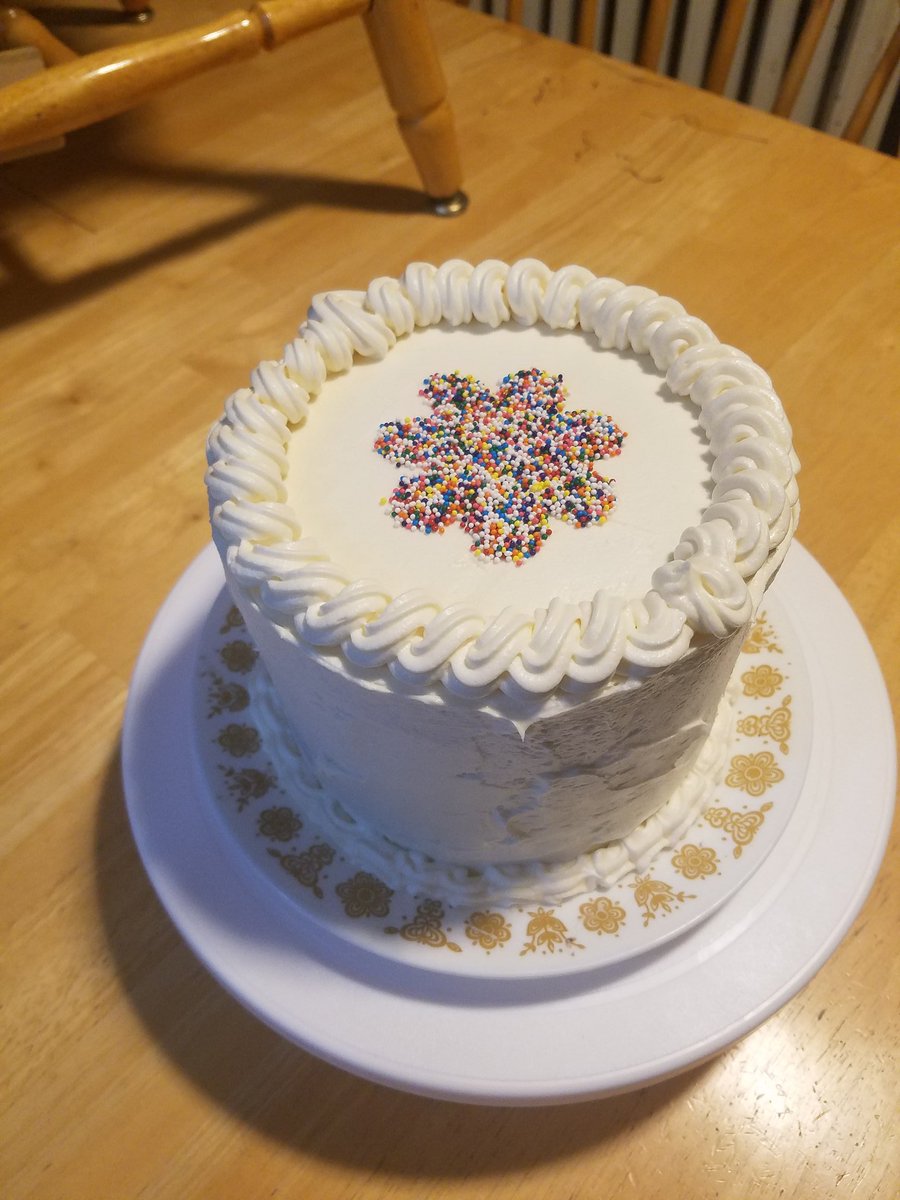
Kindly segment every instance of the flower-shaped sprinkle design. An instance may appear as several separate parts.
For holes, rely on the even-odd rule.
[[[470,914],[466,921],[466,933],[469,938],[487,952],[497,948],[501,948],[511,938],[511,926],[502,913],[485,911],[478,911]]]
[[[390,902],[394,892],[378,878],[367,872],[359,871],[351,878],[338,885],[335,890],[342,902],[347,916],[353,918],[372,917],[387,917],[390,909]]]
[[[626,914],[621,905],[604,896],[582,903],[579,907],[579,913],[585,930],[600,935],[605,933],[617,934],[619,929],[626,919]]]
[[[564,381],[534,368],[504,377],[496,393],[470,376],[436,374],[425,380],[420,394],[429,401],[434,415],[383,423],[373,448],[396,465],[414,465],[421,473],[402,477],[390,497],[390,514],[401,527],[427,533],[442,533],[456,521],[471,538],[474,555],[521,564],[538,552],[551,533],[551,516],[581,527],[604,523],[616,500],[606,479],[595,472],[597,461],[619,455],[625,435],[609,418],[598,413],[567,411]]]
[[[303,827],[303,821],[293,810],[285,806],[266,809],[259,814],[257,825],[259,835],[274,841],[289,842],[298,834]]]
[[[734,756],[731,761],[731,769],[725,780],[727,786],[739,789],[754,797],[762,796],[768,788],[784,780],[784,773],[777,764],[772,753],[767,750],[754,754]]]
[[[767,664],[761,664],[741,674],[744,695],[751,698],[771,698],[784,683],[784,677],[780,671]]]
[[[715,875],[718,869],[718,857],[714,849],[707,847],[702,847],[689,843],[682,846],[678,852],[672,857],[672,866],[687,879],[696,879],[708,876]]]

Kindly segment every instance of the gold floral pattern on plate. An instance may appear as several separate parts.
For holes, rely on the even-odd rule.
[[[783,653],[775,631],[769,622],[768,614],[764,611],[758,614],[748,635],[742,647],[742,652],[746,654],[769,653]]]
[[[242,711],[248,707],[250,703],[249,693],[244,685],[235,681],[226,679],[214,672],[209,672],[210,682],[208,690],[209,717],[219,716],[226,712],[234,713]]]
[[[710,847],[704,847],[691,843],[686,843],[672,856],[671,863],[675,870],[685,878],[690,880],[699,879],[715,875],[719,869],[719,860],[715,850]]]
[[[300,853],[285,854],[273,848],[268,848],[268,854],[277,860],[282,868],[304,887],[308,888],[319,900],[325,896],[319,881],[320,873],[334,860],[335,854],[334,848],[324,843],[315,843]]]
[[[225,667],[231,671],[246,675],[253,669],[257,659],[257,651],[251,642],[243,640],[234,640],[223,645],[220,650],[220,657]]]
[[[495,949],[501,948],[511,939],[512,931],[510,923],[503,913],[494,911],[476,911],[467,916],[465,930],[467,937],[488,953]]]
[[[220,765],[220,770],[223,777],[225,788],[229,794],[237,803],[238,811],[242,811],[251,801],[264,798],[272,789],[277,787],[277,778],[272,772],[252,767],[235,768],[231,765]]]
[[[270,840],[285,842],[291,842],[302,829],[304,824],[302,818],[288,806],[279,806],[264,810],[258,815],[257,828],[259,835]]]
[[[255,727],[246,724],[230,723],[221,730],[215,740],[228,755],[237,758],[248,757],[257,754],[261,749],[262,745],[259,733]]]
[[[384,918],[388,916],[394,891],[381,880],[369,872],[358,871],[353,877],[342,882],[334,889],[342,902],[344,911],[348,917],[355,919],[370,917]]]
[[[726,807],[710,808],[704,813],[704,818],[712,827],[719,828],[732,837],[735,844],[733,854],[734,858],[739,858],[744,848],[750,845],[762,826],[766,815],[773,807],[772,802],[766,802],[758,810],[746,811],[735,811]]]
[[[525,931],[527,940],[520,952],[520,957],[530,953],[554,954],[559,951],[570,950],[584,950],[584,945],[578,942],[568,932],[568,928],[564,921],[556,915],[556,910],[539,907],[528,912],[529,920]]]
[[[597,896],[579,905],[579,915],[583,926],[587,932],[598,934],[617,934],[626,921],[626,911],[621,905],[607,896]]]
[[[629,886],[633,889],[635,902],[642,911],[643,924],[645,928],[658,916],[668,915],[678,906],[689,900],[697,899],[695,895],[675,890],[671,884],[648,875],[637,877]]]
[[[237,629],[242,629],[246,626],[242,616],[236,605],[231,605],[224,614],[223,621],[219,629],[220,635],[228,634]]]
[[[398,934],[407,941],[416,942],[434,949],[445,948],[459,954],[462,948],[455,942],[449,939],[443,927],[444,908],[440,900],[426,899],[420,902],[416,910],[415,918],[399,927],[385,927],[385,934]]]
[[[723,892],[734,890],[735,871],[752,870],[773,842],[793,803],[787,756],[790,745],[791,779],[802,778],[809,739],[801,675],[790,696],[779,697],[795,663],[777,623],[764,614],[755,623],[735,672],[736,722],[735,747],[718,789],[743,792],[757,807],[729,806],[718,793],[678,843],[646,870],[626,877],[606,891],[578,896],[567,902],[453,907],[434,897],[414,896],[394,889],[316,825],[316,803],[285,790],[266,744],[268,726],[255,715],[254,680],[262,668],[238,610],[220,601],[209,618],[207,641],[197,667],[195,711],[206,775],[219,813],[253,863],[310,916],[340,935],[400,961],[448,963],[447,970],[502,975],[581,970],[638,953],[700,918]],[[705,845],[702,834],[712,828],[719,832],[733,853]],[[673,881],[700,881],[697,897]],[[773,834],[766,819],[777,805]],[[661,868],[665,862],[676,874],[669,880]]]
[[[730,769],[725,780],[726,786],[744,791],[754,798],[761,796],[770,788],[784,779],[784,773],[777,763],[773,754],[769,750],[745,755],[732,756]]]
[[[744,695],[750,698],[772,698],[785,682],[785,676],[775,667],[770,664],[764,663],[753,667],[741,675]]]
[[[758,737],[770,739],[784,755],[788,755],[792,724],[791,696],[786,696],[779,706],[762,714],[750,714],[737,721],[737,732],[748,737]]]

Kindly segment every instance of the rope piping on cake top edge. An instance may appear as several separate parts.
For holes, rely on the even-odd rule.
[[[366,292],[330,292],[314,297],[309,317],[279,363],[261,363],[250,379],[254,386],[234,394],[226,404],[226,418],[213,426],[208,445],[212,525],[236,553],[229,556],[236,576],[255,582],[262,604],[292,618],[296,636],[314,645],[342,646],[356,665],[386,666],[406,679],[441,677],[454,693],[480,695],[503,686],[545,694],[562,685],[578,690],[601,683],[625,662],[638,667],[663,666],[683,655],[695,632],[721,637],[745,625],[753,608],[748,585],[793,529],[798,508],[789,427],[766,374],[742,352],[717,342],[706,325],[686,314],[678,301],[570,266],[554,272],[538,261],[467,263],[455,259],[438,267],[412,263],[401,277],[373,280]],[[305,541],[297,514],[283,501],[290,423],[299,424],[330,373],[345,369],[356,357],[383,357],[401,335],[448,318],[455,325],[475,321],[494,327],[508,320],[592,332],[602,345],[649,354],[675,394],[686,395],[700,408],[709,440],[721,447],[712,471],[721,461],[711,503],[698,524],[686,530],[670,561],[654,571],[651,590],[641,601],[623,602],[605,645],[597,645],[595,614],[601,604],[607,620],[610,597],[599,591],[591,602],[558,608],[552,630],[546,613],[520,614],[513,630],[498,638],[497,620],[467,611],[442,624],[428,640],[441,606],[422,595],[422,612],[433,616],[417,625],[409,619],[407,600],[375,587],[383,602],[348,614],[341,595],[354,584],[320,552],[312,565],[292,552]],[[376,620],[382,627],[375,658],[366,659],[366,630]],[[393,647],[387,634],[397,605],[404,611]],[[758,407],[768,417],[742,424],[741,415]],[[266,567],[246,560],[268,546]],[[731,389],[740,389],[739,405],[720,402]],[[614,663],[609,644],[622,643],[621,657]],[[261,491],[252,491],[256,479],[265,481]],[[555,649],[541,656],[540,643]],[[434,662],[438,644],[444,663]]]

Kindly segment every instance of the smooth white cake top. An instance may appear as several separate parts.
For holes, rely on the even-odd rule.
[[[589,335],[507,325],[495,330],[440,326],[404,338],[383,360],[363,362],[329,382],[327,402],[312,405],[302,435],[290,439],[286,485],[289,502],[302,517],[303,533],[328,546],[330,557],[355,577],[377,580],[393,595],[426,585],[446,604],[465,603],[488,615],[510,604],[528,616],[558,598],[574,604],[602,588],[624,598],[642,595],[649,589],[652,572],[668,555],[684,528],[699,521],[710,498],[708,444],[689,405],[672,396],[640,356],[612,351],[599,357]],[[540,550],[520,565],[473,554],[473,540],[456,521],[441,536],[405,529],[392,522],[388,497],[401,478],[419,475],[419,466],[396,466],[373,451],[381,422],[431,414],[426,399],[418,394],[424,379],[435,372],[464,371],[493,386],[498,383],[498,364],[507,364],[509,371],[537,365],[565,380],[568,409],[602,411],[627,432],[622,454],[595,464],[598,473],[614,480],[615,508],[605,524],[577,525],[551,520],[552,534]]]
[[[536,260],[471,265],[455,260],[440,267],[414,263],[399,280],[379,278],[364,292],[334,292],[315,297],[307,320],[279,363],[263,363],[252,373],[251,387],[234,394],[210,436],[208,483],[214,532],[235,577],[275,619],[311,645],[338,648],[355,667],[387,667],[396,678],[418,686],[441,683],[457,694],[479,698],[496,688],[534,695],[594,688],[624,666],[653,667],[673,662],[685,652],[694,633],[724,636],[749,620],[755,600],[790,540],[798,510],[789,424],[765,374],[740,352],[719,344],[708,328],[672,300],[571,266],[554,273]],[[455,371],[495,388],[503,375],[533,367],[564,379],[567,409],[606,414],[628,434],[619,457],[596,463],[597,473],[612,478],[616,504],[606,524],[577,528],[554,520],[552,538],[520,566],[472,555],[469,536],[456,524],[439,537],[399,527],[380,501],[419,467],[394,465],[373,450],[380,423],[424,416],[430,411],[418,391],[427,375]]]

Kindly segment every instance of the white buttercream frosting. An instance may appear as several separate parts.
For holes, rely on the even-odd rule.
[[[329,839],[356,866],[414,895],[437,896],[451,905],[528,903],[539,897],[543,903],[559,904],[586,892],[608,889],[634,871],[644,871],[661,851],[676,846],[711,798],[728,758],[735,723],[733,686],[724,695],[701,753],[659,809],[624,837],[553,863],[537,859],[475,867],[418,853],[385,837],[378,828],[354,818],[331,794],[312,770],[291,732],[280,698],[266,672],[260,672],[254,682],[254,713],[264,733],[266,746],[274,761],[282,787],[318,833]]]
[[[796,462],[788,423],[767,375],[743,353],[717,341],[709,328],[672,299],[570,265],[555,272],[535,258],[506,262],[411,264],[399,279],[379,277],[364,291],[338,291],[316,295],[298,337],[286,347],[283,362],[263,362],[251,374],[251,386],[234,393],[208,440],[208,480],[214,532],[227,553],[235,579],[249,587],[261,606],[309,644],[338,651],[357,667],[383,667],[409,686],[431,686],[438,680],[454,695],[478,701],[497,689],[522,697],[585,691],[624,670],[657,669],[678,661],[696,636],[723,637],[745,624],[752,610],[751,584],[776,566],[797,521]],[[494,611],[476,603],[448,606],[448,596],[429,592],[427,576],[415,595],[399,595],[378,580],[362,584],[350,566],[331,560],[327,549],[308,554],[302,513],[289,501],[287,443],[307,420],[311,403],[327,403],[328,377],[349,371],[358,360],[383,360],[400,340],[441,324],[450,328],[495,329],[505,325],[589,331],[602,352],[646,355],[673,394],[689,399],[709,443],[711,502],[653,571],[649,590],[638,596],[591,590],[582,598],[553,600],[533,609],[506,606]]]

